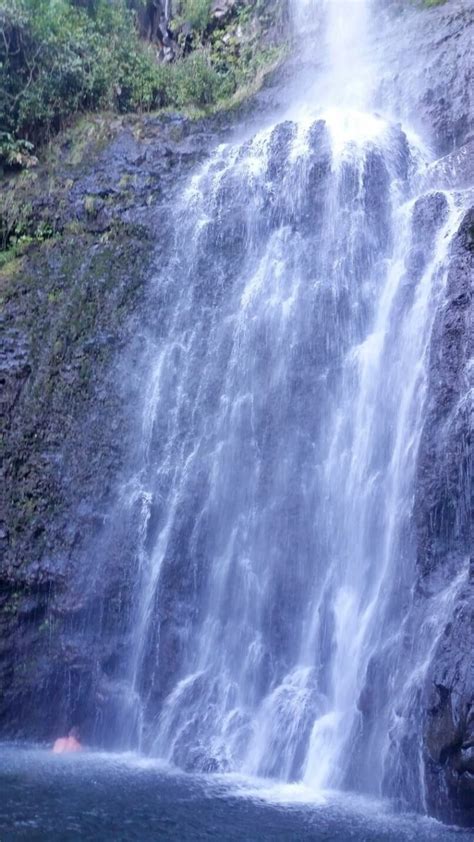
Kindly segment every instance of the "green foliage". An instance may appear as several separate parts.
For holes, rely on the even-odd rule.
[[[29,199],[34,183],[35,176],[31,173],[24,172],[15,180],[18,190],[14,189],[13,179],[7,182],[0,194],[0,266],[15,256],[21,255],[31,243],[41,243],[55,236],[54,220],[47,216],[41,217],[34,213],[33,206]]]
[[[28,141],[14,138],[12,134],[8,132],[0,132],[0,165],[2,161],[7,168],[24,167],[28,168],[36,165],[37,159],[32,153],[34,146]]]
[[[120,83],[120,55],[116,55],[115,46],[119,42],[122,52],[132,45],[133,25],[125,7],[120,4],[94,3],[92,9],[94,16],[64,0],[0,0],[0,123],[16,141],[41,142],[59,128],[68,116],[82,109],[109,106],[115,94],[115,86]]]
[[[267,39],[262,49],[261,36],[281,18],[282,0],[242,0],[223,22],[210,21],[210,0],[177,0],[173,8],[176,14],[171,24],[175,43],[175,61],[160,63],[156,45],[146,40],[150,35],[146,21],[152,0],[0,0],[0,170],[31,168],[37,163],[33,149],[47,141],[76,115],[101,110],[121,113],[144,112],[164,108],[214,110],[231,105],[260,83],[267,69],[276,61],[279,48]]]
[[[192,26],[192,28],[202,33],[209,24],[210,18],[210,0],[182,0],[179,6],[179,15]]]
[[[232,92],[235,83],[230,73],[223,73],[212,67],[208,53],[202,50],[172,64],[159,64],[154,47],[139,38],[135,16],[139,0],[4,0],[0,1],[0,167],[22,167],[33,163],[33,144],[42,143],[63,126],[70,117],[78,112],[106,109],[122,112],[145,111],[166,106],[179,107],[194,104],[206,107]],[[185,4],[195,27],[205,27],[209,14],[209,0],[186,0]]]
[[[219,73],[212,65],[206,51],[192,52],[188,57],[170,66],[169,71],[168,86],[165,92],[168,100],[165,104],[181,107],[191,104],[201,106],[207,106],[229,96],[235,91],[236,81],[233,74],[229,71],[225,73]]]

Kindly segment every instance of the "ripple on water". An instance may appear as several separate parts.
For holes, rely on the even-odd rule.
[[[23,840],[34,842],[67,842],[80,839],[101,842],[126,842],[133,840],[168,840],[178,842],[243,840],[249,842],[275,842],[353,840],[357,842],[437,842],[467,842],[472,836],[467,832],[447,828],[423,817],[394,815],[387,803],[330,791],[315,793],[306,785],[280,783],[237,775],[189,775],[170,768],[158,760],[137,755],[88,752],[70,757],[53,755],[42,747],[10,745],[0,746],[0,842]]]

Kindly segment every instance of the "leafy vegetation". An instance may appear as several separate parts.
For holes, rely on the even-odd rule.
[[[190,24],[192,28],[202,33],[209,24],[210,16],[210,0],[181,0],[178,6],[178,16]]]
[[[168,106],[180,108],[189,105],[208,106],[231,94],[237,86],[236,76],[230,69],[215,68],[208,50],[203,47],[171,64],[158,62],[156,46],[139,38],[137,14],[142,0],[0,0],[0,167],[20,167],[34,164],[33,146],[42,143],[62,127],[71,116],[81,111],[105,109],[121,112],[144,111]],[[183,12],[197,29],[207,26],[209,12],[209,0],[184,0]]]

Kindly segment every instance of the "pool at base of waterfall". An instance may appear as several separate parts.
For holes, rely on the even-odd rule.
[[[355,840],[359,842],[431,842],[466,841],[472,838],[469,832],[447,827],[421,816],[394,814],[388,804],[346,794],[325,792],[317,795],[297,785],[280,785],[274,782],[228,775],[193,776],[167,768],[158,761],[134,755],[107,754],[88,752],[73,756],[55,755],[43,748],[4,743],[0,748],[0,841],[5,842],[12,840],[45,841],[94,840],[120,842],[131,840],[175,840],[179,842],[206,840],[258,842],[308,840]]]

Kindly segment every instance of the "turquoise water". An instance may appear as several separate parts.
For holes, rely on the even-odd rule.
[[[169,840],[179,842],[206,840],[258,842],[308,840],[315,842],[342,840],[361,842],[455,842],[473,840],[470,832],[445,827],[424,817],[394,815],[388,805],[344,794],[324,793],[318,796],[300,787],[238,777],[185,775],[165,768],[157,762],[130,755],[108,755],[85,752],[75,756],[56,756],[43,749],[4,744],[0,749],[0,842],[15,840],[66,842],[74,840],[95,840],[103,842],[126,842],[130,840]]]

